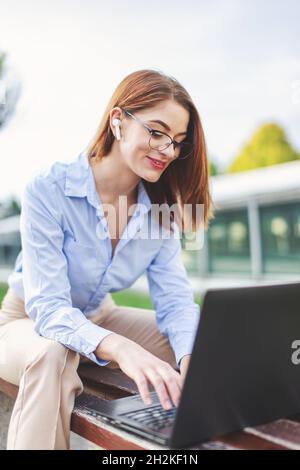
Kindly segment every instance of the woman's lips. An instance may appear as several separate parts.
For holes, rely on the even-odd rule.
[[[158,161],[148,156],[146,156],[146,157],[148,161],[151,165],[154,168],[160,170],[164,169],[166,165],[167,164],[160,161]]]

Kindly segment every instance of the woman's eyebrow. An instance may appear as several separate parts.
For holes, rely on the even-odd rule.
[[[163,127],[168,131],[170,131],[171,130],[169,126],[164,122],[160,120],[149,120],[149,122],[157,123],[161,125]],[[175,135],[183,135],[188,133],[186,132],[182,132],[177,134]]]

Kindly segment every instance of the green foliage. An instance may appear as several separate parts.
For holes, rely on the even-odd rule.
[[[19,215],[21,212],[21,205],[20,201],[17,197],[13,196],[3,201],[0,201],[0,219],[16,215]]]
[[[259,128],[254,134],[250,140],[242,149],[239,155],[234,160],[228,169],[228,173],[241,172],[261,167],[265,167],[300,159],[300,154],[294,150],[288,140],[284,130],[281,126],[275,123],[266,123]]]
[[[214,176],[218,174],[218,169],[216,165],[213,161],[209,160],[209,172],[210,176]]]
[[[8,287],[6,284],[0,284],[0,307],[2,303],[2,301],[7,291]]]

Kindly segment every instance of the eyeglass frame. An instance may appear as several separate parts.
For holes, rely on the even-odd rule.
[[[150,146],[150,141],[153,135],[153,133],[157,132],[166,136],[171,140],[170,144],[164,149],[162,150],[166,150],[171,145],[173,145],[175,152],[175,146],[179,146],[179,148],[182,144],[184,145],[186,144],[191,145],[190,143],[184,142],[178,142],[166,133],[162,131],[155,129],[154,129],[149,126],[139,118],[132,113],[127,110],[123,109],[125,108],[120,108],[123,112],[131,117],[141,124],[143,127],[147,129],[150,134],[149,145],[149,147],[153,149],[153,150],[158,150],[160,153],[160,149],[154,149]],[[183,157],[180,157],[180,153],[179,156],[178,157],[174,157],[171,159],[176,160],[182,160],[189,157],[190,156],[192,152],[190,152],[187,156]],[[180,152],[184,149],[181,146]]]

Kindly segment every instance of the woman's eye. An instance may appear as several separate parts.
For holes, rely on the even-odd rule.
[[[163,134],[158,131],[153,131],[152,136],[152,137],[156,138],[160,138],[164,136],[164,134]]]
[[[156,136],[162,136],[163,134],[159,131],[153,131],[153,135]]]

